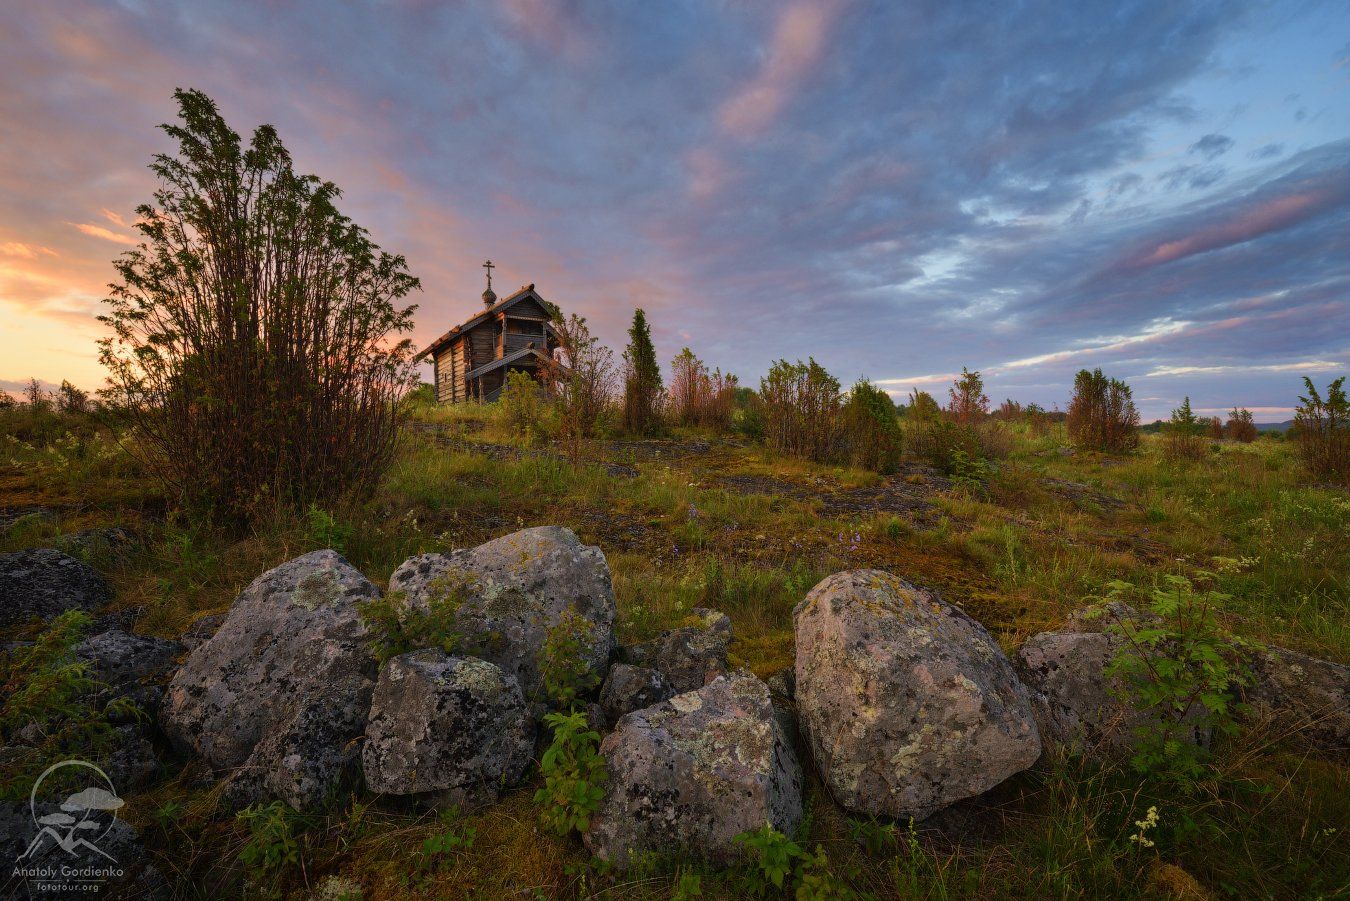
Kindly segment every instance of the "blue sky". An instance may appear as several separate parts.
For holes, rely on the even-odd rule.
[[[30,376],[97,386],[94,320],[114,256],[132,240],[132,211],[153,189],[145,163],[168,143],[153,127],[173,116],[172,88],[198,87],[216,99],[236,131],[273,122],[300,166],[343,185],[346,211],[423,278],[416,339],[423,343],[476,310],[484,257],[499,263],[498,288],[531,282],[566,309],[584,314],[617,353],[633,306],[647,309],[663,359],[686,345],[753,385],[773,359],[814,356],[846,382],[865,375],[900,395],[917,386],[938,392],[963,365],[984,370],[992,397],[1066,405],[1074,371],[1095,366],[1130,382],[1146,419],[1164,415],[1186,393],[1204,413],[1244,404],[1262,420],[1286,419],[1306,373],[1324,383],[1350,368],[1350,10],[1342,3],[668,3],[501,2],[497,3],[46,3],[7,5],[0,20],[0,387]]]

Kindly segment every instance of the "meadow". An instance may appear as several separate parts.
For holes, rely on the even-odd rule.
[[[87,416],[0,410],[0,553],[49,545],[61,534],[105,526],[123,526],[140,537],[132,554],[88,553],[116,589],[113,609],[133,612],[137,632],[175,639],[200,616],[223,612],[254,575],[309,550],[332,546],[379,585],[413,552],[469,546],[529,525],[564,525],[604,551],[614,576],[621,642],[643,641],[702,606],[724,611],[734,622],[732,662],[766,678],[792,664],[792,608],[825,574],[875,566],[934,589],[984,624],[1007,651],[1098,598],[1115,579],[1147,589],[1176,574],[1225,596],[1219,620],[1238,637],[1350,663],[1350,496],[1343,487],[1315,483],[1301,469],[1292,444],[1276,434],[1248,443],[1208,439],[1199,459],[1180,461],[1166,455],[1161,435],[1142,435],[1139,449],[1122,455],[1072,450],[1062,423],[1002,423],[1006,454],[980,479],[954,477],[906,455],[891,474],[784,457],[735,432],[676,428],[657,438],[596,438],[568,446],[523,440],[499,405],[434,406],[424,396],[414,401],[393,462],[370,497],[263,517],[242,535],[178,511],[107,426]],[[1049,752],[1034,769],[918,825],[850,819],[808,771],[808,810],[799,845],[824,852],[838,891],[904,898],[1005,897],[1336,897],[1350,889],[1350,773],[1344,759],[1317,753],[1271,724],[1254,723],[1218,741],[1201,777],[1184,793],[1129,768]],[[531,780],[489,810],[438,815],[396,809],[367,794],[306,816],[274,808],[231,817],[195,765],[162,748],[163,771],[126,809],[178,896],[731,898],[744,895],[739,875],[676,859],[651,859],[620,875],[589,857],[580,842],[541,828]]]

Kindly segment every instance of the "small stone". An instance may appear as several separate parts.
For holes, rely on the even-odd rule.
[[[620,663],[613,665],[600,693],[600,705],[605,723],[612,725],[627,713],[650,706],[671,697],[675,693],[660,672],[652,668]]]
[[[696,690],[728,671],[728,648],[732,639],[732,625],[730,619],[721,612],[705,608],[695,608],[690,615],[691,624],[662,632],[657,638],[642,644],[624,647],[621,659],[630,664],[654,668],[660,672],[676,693]]]

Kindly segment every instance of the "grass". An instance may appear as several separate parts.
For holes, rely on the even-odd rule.
[[[984,623],[1006,648],[1061,621],[1111,578],[1149,585],[1164,574],[1213,573],[1213,587],[1233,597],[1223,619],[1238,635],[1350,662],[1347,599],[1350,595],[1350,495],[1309,484],[1285,442],[1223,443],[1192,464],[1166,461],[1155,435],[1131,456],[1064,455],[1062,426],[1040,433],[1009,426],[1011,447],[986,486],[949,487],[917,467],[893,478],[924,500],[920,513],[866,507],[828,517],[826,501],[889,484],[875,474],[776,458],[742,441],[684,432],[659,442],[596,441],[573,462],[545,449],[510,460],[474,449],[473,443],[511,444],[490,405],[421,409],[376,497],[338,509],[278,514],[240,539],[175,513],[106,428],[52,414],[40,422],[0,417],[0,508],[53,507],[56,517],[29,516],[0,534],[0,551],[47,545],[60,533],[106,525],[130,526],[145,537],[143,552],[107,566],[119,609],[141,608],[137,630],[173,638],[201,615],[224,611],[254,576],[301,553],[336,542],[350,561],[379,585],[413,552],[472,545],[528,525],[563,524],[605,551],[614,577],[621,641],[643,641],[704,605],[727,612],[734,624],[733,661],[765,677],[792,663],[792,608],[821,577],[843,568],[880,567],[937,590]],[[837,876],[878,897],[1184,897],[1189,885],[1221,897],[1335,897],[1350,885],[1344,824],[1350,821],[1350,791],[1343,762],[1313,755],[1285,736],[1254,729],[1219,745],[1209,774],[1192,798],[1171,797],[1124,770],[1055,757],[911,834],[906,824],[857,824],[831,803],[817,777],[808,774],[809,820],[800,844],[824,849]],[[239,861],[250,833],[219,810],[214,792],[194,788],[192,763],[179,761],[164,780],[128,800],[127,816],[145,831],[160,867],[184,898],[243,893],[303,897],[331,875],[356,880],[370,897],[553,897],[668,898],[681,876],[699,876],[704,898],[738,897],[736,874],[718,874],[692,861],[654,859],[624,876],[597,872],[580,843],[544,831],[532,800],[538,778],[487,810],[462,815],[476,840],[422,867],[417,850],[445,825],[435,817],[385,809],[362,797],[297,825],[300,863],[260,877]],[[1151,805],[1160,811],[1154,848],[1129,841]],[[794,490],[755,494],[737,490],[737,477],[786,484]],[[636,477],[610,473],[605,462],[633,467]]]

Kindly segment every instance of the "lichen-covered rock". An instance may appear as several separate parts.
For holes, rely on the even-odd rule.
[[[728,671],[728,649],[733,636],[731,620],[721,612],[704,608],[695,608],[691,613],[690,624],[662,632],[657,638],[641,644],[625,647],[620,655],[625,663],[658,669],[677,694],[695,690]]]
[[[636,851],[695,855],[721,865],[731,864],[741,853],[734,836],[769,824],[791,835],[802,817],[802,776],[796,757],[773,712],[767,687],[750,673],[741,671],[718,678],[704,687],[624,716],[600,746],[610,771],[606,793],[583,839],[592,853],[625,868]]]
[[[113,688],[116,693],[124,693],[143,681],[154,678],[170,667],[174,659],[184,648],[177,642],[129,633],[120,629],[111,629],[82,640],[75,648],[76,655],[89,664],[91,676]]]
[[[613,627],[616,611],[609,567],[600,548],[583,545],[572,531],[558,527],[536,527],[512,533],[469,550],[458,550],[445,554],[422,554],[405,561],[390,578],[389,591],[400,593],[408,607],[425,610],[434,599],[446,599],[457,608],[455,617],[464,650],[495,664],[518,681],[525,698],[540,697],[543,685],[538,656],[553,628],[578,628],[580,655],[598,681],[604,678],[613,646]]]
[[[230,794],[237,801],[266,796],[279,797],[298,808],[312,806],[341,781],[359,749],[355,745],[365,723],[375,669],[357,604],[378,596],[378,590],[336,552],[323,549],[299,557],[258,576],[235,601],[226,620],[213,637],[193,650],[171,681],[160,712],[160,725],[176,746],[199,754],[216,770],[238,770],[239,787]]]
[[[226,620],[228,614],[220,613],[200,617],[196,620],[184,631],[179,640],[186,650],[191,651],[203,644],[211,638]]]
[[[1041,754],[1041,744],[1026,692],[1003,653],[982,626],[935,595],[879,570],[856,570],[833,574],[818,584],[796,608],[796,700],[799,722],[821,773],[835,798],[849,810],[870,815],[921,819],[957,801],[978,795],[1033,764]]]
[[[111,600],[112,592],[103,576],[83,562],[52,548],[38,548],[0,555],[0,629],[36,617],[48,620],[71,609],[92,610]]]
[[[518,782],[528,766],[534,746],[534,729],[516,679],[489,662],[471,657],[451,656],[431,648],[392,658],[381,670],[373,698],[362,761],[368,788],[383,794],[423,796],[429,800],[463,804],[478,804],[495,801],[498,788]]]
[[[1150,721],[1148,713],[1134,708],[1119,681],[1108,679],[1104,671],[1117,652],[1121,640],[1101,632],[1081,631],[1041,632],[1027,640],[1014,657],[1015,669],[1029,690],[1039,730],[1044,740],[1082,751],[1114,753],[1133,747],[1136,729]]]
[[[1271,647],[1256,655],[1253,662],[1254,680],[1245,693],[1245,698],[1258,717],[1275,720],[1299,731],[1299,737],[1323,749],[1338,752],[1350,752],[1350,668],[1281,648]]]
[[[601,691],[599,704],[603,712],[603,721],[612,725],[627,713],[650,706],[672,697],[675,693],[661,673],[655,669],[619,663],[612,666]]]

